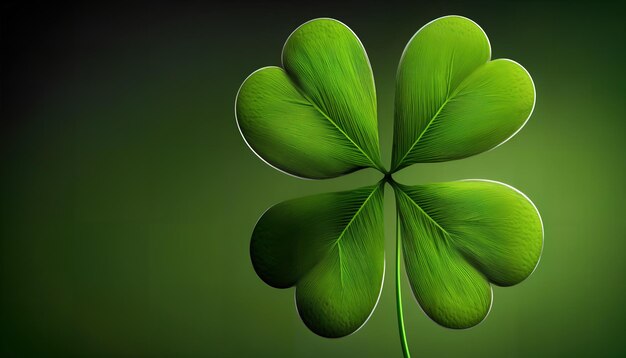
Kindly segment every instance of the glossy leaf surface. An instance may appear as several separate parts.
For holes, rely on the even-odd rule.
[[[514,61],[503,59],[489,61],[491,54],[490,44],[483,30],[471,20],[457,16],[447,16],[433,21],[419,30],[409,42],[402,56],[397,75],[395,111],[395,124],[392,169],[396,171],[415,163],[438,162],[465,158],[491,149],[509,139],[525,124],[533,109],[535,100],[535,91],[531,77],[525,69]]]
[[[282,56],[284,68],[274,67],[263,68],[250,75],[241,86],[236,102],[236,114],[240,130],[249,146],[270,165],[293,175],[309,178],[330,178],[368,167],[381,169],[376,108],[376,95],[372,71],[365,50],[357,37],[347,26],[334,19],[316,19],[303,24],[292,33],[285,44]]]
[[[452,328],[465,328],[473,326],[482,321],[490,309],[492,298],[490,282],[501,286],[515,285],[530,275],[538,263],[543,243],[543,227],[538,211],[529,199],[516,189],[497,182],[471,180],[413,186],[395,185],[400,228],[407,274],[414,293],[420,305],[429,316],[441,325]]]
[[[306,325],[317,334],[327,337],[340,337],[350,334],[362,326],[373,311],[380,293],[384,270],[383,196],[384,183],[373,186],[344,192],[321,194],[288,201],[273,206],[261,217],[254,230],[251,243],[251,258],[257,274],[269,285],[279,288],[296,287],[296,302],[299,313]]]

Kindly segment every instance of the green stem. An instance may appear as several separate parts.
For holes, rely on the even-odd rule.
[[[404,322],[402,305],[401,288],[401,259],[402,249],[399,228],[399,217],[397,217],[396,222],[396,291],[397,314],[398,318],[398,325],[402,348],[403,354],[405,358],[410,358],[410,354],[408,345],[406,337]]]

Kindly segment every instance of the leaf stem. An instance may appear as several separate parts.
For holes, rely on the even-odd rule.
[[[406,337],[406,333],[404,323],[402,304],[401,287],[401,258],[402,250],[399,227],[399,218],[397,215],[396,220],[396,270],[395,274],[396,282],[396,293],[397,313],[399,333],[400,337],[403,354],[405,358],[410,358],[410,353]]]

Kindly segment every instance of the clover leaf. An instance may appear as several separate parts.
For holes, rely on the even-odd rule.
[[[355,34],[341,22],[327,18],[311,20],[293,31],[282,50],[283,67],[266,67],[252,73],[243,83],[236,98],[236,119],[242,135],[252,150],[270,165],[294,176],[317,179],[332,178],[371,166],[386,175],[378,184],[345,192],[320,194],[279,203],[266,211],[255,226],[250,247],[251,260],[258,275],[270,286],[281,288],[296,287],[296,306],[305,325],[323,337],[343,337],[361,328],[373,312],[381,292],[385,268],[383,222],[383,196],[386,182],[395,190],[397,215],[396,244],[396,295],[400,335],[404,357],[410,357],[404,326],[401,297],[401,255],[414,296],[427,315],[442,326],[468,329],[486,318],[492,303],[492,284],[511,287],[531,275],[539,260],[543,243],[543,224],[536,208],[524,194],[508,185],[486,180],[474,180],[406,186],[394,181],[392,174],[412,164],[460,159],[489,150],[505,142],[521,129],[532,113],[535,100],[534,84],[528,72],[513,60],[492,60],[489,40],[479,25],[461,16],[446,16],[426,24],[409,42],[401,58],[397,77],[394,138],[391,171],[386,171],[380,161],[374,81],[366,52]]]
[[[514,61],[503,59],[490,61],[491,50],[488,38],[481,28],[471,20],[456,16],[448,16],[431,22],[418,31],[408,43],[401,58],[397,75],[394,142],[392,160],[392,170],[398,170],[415,163],[438,162],[463,158],[480,153],[495,147],[514,135],[529,118],[535,104],[535,94],[533,82],[527,71]]]
[[[262,68],[251,74],[244,82],[237,95],[236,108],[237,121],[242,134],[253,151],[273,166],[283,171],[300,177],[321,179],[335,177],[364,168],[373,167],[381,170],[377,121],[376,95],[372,70],[364,48],[356,36],[348,27],[333,19],[316,19],[303,24],[290,35],[285,44],[282,55],[283,68],[275,67]]]
[[[383,197],[384,181],[374,186],[344,192],[323,194],[287,201],[273,206],[261,217],[252,234],[251,249],[252,262],[259,276],[272,287],[283,288],[296,286],[296,301],[299,313],[306,325],[315,332],[326,337],[341,337],[356,331],[369,317],[375,306],[381,291],[384,267]]]
[[[429,317],[444,326],[452,328],[468,328],[481,322],[486,316],[491,306],[492,292],[489,282],[502,286],[516,285],[530,275],[538,262],[542,247],[542,225],[539,215],[534,206],[524,194],[504,184],[488,181],[471,180],[465,181],[409,186],[393,184],[396,193],[398,216],[406,269],[411,287],[420,305]]]

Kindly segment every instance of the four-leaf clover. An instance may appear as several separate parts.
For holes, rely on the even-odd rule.
[[[402,255],[412,291],[426,314],[441,326],[468,329],[485,319],[493,302],[491,284],[511,287],[530,275],[538,263],[543,243],[543,228],[539,212],[524,194],[505,184],[484,180],[471,180],[411,186],[396,183],[390,175],[412,164],[461,159],[492,149],[515,135],[530,117],[535,103],[535,89],[529,73],[516,62],[504,59],[492,60],[489,38],[477,24],[461,16],[445,16],[422,27],[409,42],[402,55],[397,75],[394,139],[391,170],[387,172],[380,160],[376,95],[372,71],[364,47],[354,33],[343,23],[329,18],[314,19],[298,27],[288,38],[282,52],[282,67],[264,67],[251,74],[243,83],[236,98],[236,119],[242,135],[252,150],[271,166],[294,176],[313,179],[333,178],[371,166],[386,175],[377,185],[343,192],[322,194],[286,201],[269,208],[258,221],[252,235],[250,254],[255,271],[267,284],[279,288],[296,287],[296,305],[302,320],[313,332],[326,337],[341,337],[357,331],[371,315],[381,293],[385,268],[383,220],[384,184],[389,183],[396,194],[397,228],[396,284],[400,333],[405,356],[409,355],[405,336],[400,295],[400,265]]]

